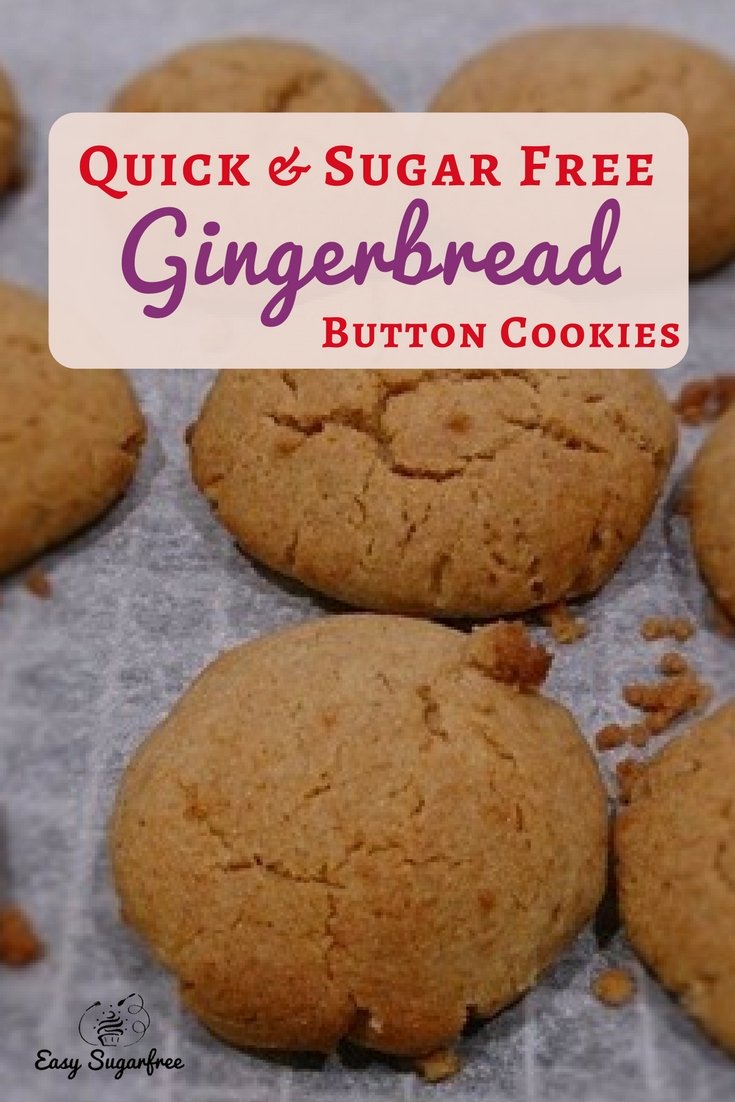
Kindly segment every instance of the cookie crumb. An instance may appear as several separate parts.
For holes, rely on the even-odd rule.
[[[665,676],[661,681],[649,683],[631,683],[623,687],[623,697],[627,704],[647,714],[644,725],[649,735],[655,735],[663,733],[677,720],[685,715],[702,710],[710,701],[712,696],[711,687],[701,681],[695,672],[687,667],[684,672]],[[645,745],[645,741],[636,741],[633,745]]]
[[[436,1083],[443,1081],[456,1075],[460,1069],[460,1061],[455,1051],[448,1049],[443,1049],[424,1057],[419,1058],[416,1062],[417,1071],[427,1082]]]
[[[562,645],[570,645],[584,638],[587,634],[587,628],[584,622],[570,611],[566,603],[562,601],[549,606],[541,610],[540,615],[542,621],[549,630],[555,641]]]
[[[634,786],[643,775],[646,768],[645,764],[634,759],[628,758],[617,763],[616,770],[616,777],[618,784],[618,794],[621,802],[626,803],[630,802]]]
[[[522,691],[539,689],[547,677],[553,658],[544,647],[534,642],[523,624],[516,622],[501,622],[496,624],[477,629],[471,634],[468,645],[468,657],[471,663],[496,680],[517,687]]]
[[[24,575],[24,585],[29,592],[40,599],[49,599],[52,595],[52,588],[50,580],[43,570],[39,567],[34,567]]]
[[[0,962],[15,967],[25,966],[38,960],[43,954],[43,946],[25,913],[16,905],[6,905],[0,909]]]
[[[611,724],[601,730],[596,737],[597,748],[602,751],[606,751],[619,748],[627,743],[638,748],[646,746],[652,733],[647,724],[643,723],[621,724]]]
[[[657,641],[668,638],[673,638],[678,642],[685,642],[694,636],[696,632],[696,626],[689,620],[682,617],[669,618],[665,617],[650,617],[641,622],[640,635],[647,641]]]
[[[697,380],[686,383],[673,403],[674,410],[685,424],[695,426],[716,420],[735,402],[735,375],[717,375],[708,380]]]
[[[598,749],[602,751],[606,751],[618,748],[624,745],[628,740],[628,728],[619,724],[609,724],[601,729],[595,736],[595,743]]]
[[[647,745],[652,733],[646,723],[637,723],[632,725],[627,729],[628,741],[632,747],[638,748],[642,748]]]
[[[619,1007],[629,1002],[635,994],[635,982],[631,973],[625,969],[617,968],[608,968],[594,978],[592,985],[593,994],[600,1002],[609,1007]]]
[[[659,672],[666,677],[674,676],[685,673],[689,670],[689,665],[685,656],[677,652],[667,652],[662,655],[658,665]]]

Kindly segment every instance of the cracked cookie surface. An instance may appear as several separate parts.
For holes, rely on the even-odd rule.
[[[467,62],[438,93],[430,108],[436,111],[524,111],[669,112],[682,120],[688,129],[690,162],[690,271],[701,274],[735,255],[735,67],[724,57],[696,43],[639,27],[581,26],[536,30],[502,41]]]
[[[481,617],[514,613],[596,591],[610,576],[641,534],[661,489],[675,449],[676,431],[674,416],[657,384],[643,371],[254,371],[221,372],[189,437],[193,477],[222,522],[245,550],[275,569],[329,595],[360,607],[412,614]]]
[[[621,912],[634,947],[667,988],[680,997],[684,1006],[714,1038],[735,1055],[735,797],[735,702],[730,702],[667,747],[633,779],[629,795],[630,805],[621,812],[616,827],[616,853]]]
[[[0,68],[0,191],[4,191],[16,181],[19,167],[20,123],[19,113],[14,94],[6,74]]]
[[[470,636],[429,622],[365,614],[328,617],[265,637],[222,655],[194,682],[165,721],[139,748],[123,778],[110,828],[111,859],[124,916],[179,979],[184,1001],[214,1032],[238,1045],[329,1051],[344,1037],[384,1052],[425,1055],[455,1040],[469,1016],[489,1016],[520,995],[591,916],[602,893],[606,852],[606,802],[594,760],[569,713],[539,693],[496,681],[487,672],[488,652],[505,643],[487,627]]]
[[[112,370],[70,370],[55,362],[48,349],[46,303],[34,293],[0,282],[0,481],[4,489],[0,512],[0,574],[8,572],[91,523],[121,496],[133,477],[145,434],[144,421],[125,376]]]
[[[362,77],[341,62],[305,45],[277,40],[246,38],[200,43],[179,51],[134,78],[116,95],[111,106],[114,111],[205,111],[222,112],[349,111],[358,112],[387,110],[386,104]]]
[[[698,564],[718,604],[731,617],[735,620],[735,407],[722,416],[703,445],[694,463],[690,482],[689,497],[692,540]]]

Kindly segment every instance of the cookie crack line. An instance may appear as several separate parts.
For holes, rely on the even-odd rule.
[[[309,72],[297,73],[279,89],[276,90],[269,110],[274,113],[282,113],[297,109],[295,105],[327,79],[327,74],[317,70]]]
[[[333,891],[346,889],[346,885],[332,879],[326,874],[304,874],[291,869],[281,860],[266,860],[260,853],[254,853],[248,858],[235,858],[223,865],[218,866],[224,873],[229,873],[253,870],[260,870],[265,873],[294,884],[307,884],[325,887]]]
[[[414,479],[442,482],[463,475],[472,461],[484,457],[477,455],[463,457],[463,462],[444,471],[434,471],[399,462],[392,455],[387,437],[377,428],[360,423],[348,414],[333,413],[308,419],[306,423],[293,414],[270,411],[264,416],[277,426],[299,433],[305,440],[321,435],[330,427],[340,428],[363,435],[375,445],[376,455],[389,471],[399,476]]]
[[[358,433],[368,438],[375,445],[376,454],[387,470],[400,477],[440,483],[463,477],[477,464],[493,464],[501,452],[508,449],[512,441],[500,441],[495,448],[459,454],[456,462],[446,466],[444,470],[431,469],[396,459],[391,450],[390,439],[381,428],[363,423],[353,415],[337,412],[309,417],[306,421],[291,413],[270,411],[264,416],[275,425],[298,433],[304,441],[322,434],[331,426]],[[546,439],[568,451],[609,456],[609,450],[583,437],[559,423],[511,417],[503,414],[502,420],[509,426],[517,428],[522,432],[538,432]],[[208,488],[223,480],[224,475],[208,482]]]
[[[417,691],[422,707],[422,717],[424,724],[431,736],[446,742],[450,742],[450,736],[441,719],[441,705],[435,697],[430,684],[426,683],[419,686]]]

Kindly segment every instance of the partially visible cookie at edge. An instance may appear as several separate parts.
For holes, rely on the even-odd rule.
[[[314,111],[367,112],[388,110],[387,105],[360,75],[343,63],[305,44],[262,38],[242,38],[199,43],[185,48],[155,64],[129,81],[114,97],[111,108],[120,111],[167,111],[262,112]]]
[[[468,1018],[490,1016],[519,996],[593,915],[604,888],[607,841],[607,802],[594,759],[569,712],[529,686],[502,683],[488,673],[488,652],[504,646],[503,633],[492,626],[469,635],[431,622],[373,615],[330,616],[262,637],[217,657],[133,756],[120,787],[110,828],[111,861],[124,917],[179,980],[183,1001],[213,1032],[242,1047],[330,1051],[344,1038],[389,1053],[421,1057],[453,1045]]]
[[[735,256],[735,66],[728,59],[698,43],[638,26],[558,26],[526,32],[498,42],[465,63],[438,92],[430,108],[436,111],[526,111],[669,112],[682,120],[688,130],[690,163],[690,271],[699,275]]]
[[[452,617],[508,615],[594,592],[608,579],[638,539],[663,486],[676,445],[676,423],[668,402],[653,378],[643,371],[373,371],[369,370],[225,371],[219,375],[189,436],[193,478],[240,546],[270,567],[354,606],[384,611]]]
[[[735,621],[735,408],[724,414],[713,428],[694,461],[689,483],[688,500],[692,540],[698,565],[718,604]]]
[[[615,846],[621,911],[632,945],[657,976],[711,1036],[735,1056],[735,802],[735,701],[727,704],[674,741],[634,777],[628,793],[629,804],[620,813],[615,828]]]
[[[145,423],[132,390],[124,375],[114,370],[71,370],[55,362],[48,349],[46,302],[32,292],[0,282],[0,481],[3,487],[3,501],[0,510],[0,574],[6,573],[70,536],[100,516],[124,492],[133,477],[145,436]]]
[[[7,75],[0,68],[0,193],[17,183],[20,166],[20,139],[21,125],[19,111],[14,93]]]

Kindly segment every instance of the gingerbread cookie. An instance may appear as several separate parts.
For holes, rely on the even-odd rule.
[[[620,815],[615,830],[621,912],[634,947],[667,988],[680,997],[684,1006],[714,1038],[735,1055],[735,783],[735,702],[729,703],[671,744],[634,778],[629,794],[630,804]]]
[[[59,365],[49,353],[47,337],[47,313],[45,301],[30,292],[7,284],[0,284],[0,481],[3,486],[3,505],[0,511],[0,574],[8,572],[97,519],[125,490],[133,476],[145,435],[143,418],[126,379],[116,371],[73,371]]]
[[[735,620],[735,407],[721,417],[701,449],[694,463],[690,483],[689,507],[693,545],[699,566],[721,608]]]
[[[366,112],[387,110],[386,104],[360,76],[344,64],[306,45],[269,39],[245,38],[202,43],[185,48],[137,76],[117,94],[111,109],[122,111],[193,111],[236,112],[333,111]]]
[[[20,126],[20,119],[15,97],[8,79],[4,72],[0,68],[0,191],[3,191],[14,184],[17,180],[19,165]]]
[[[438,93],[431,106],[434,111],[525,111],[668,112],[680,118],[688,129],[690,148],[690,270],[698,275],[735,256],[735,68],[727,59],[693,42],[636,27],[573,26],[527,32],[494,45],[466,63]]]
[[[593,914],[602,892],[606,857],[606,801],[594,760],[569,713],[533,689],[547,666],[542,654],[503,624],[468,635],[428,622],[370,615],[343,615],[315,621],[247,643],[219,657],[194,683],[160,727],[139,747],[122,781],[109,833],[113,868],[124,916],[178,979],[184,1001],[214,1032],[237,1045],[330,1052],[345,1037],[384,1052],[424,1056],[453,1042],[470,1016],[489,1016],[519,996]]]
[[[607,580],[640,535],[657,498],[674,452],[676,436],[674,416],[658,385],[643,371],[500,371],[256,370],[220,374],[189,437],[193,478],[240,546],[273,568],[352,605],[382,610],[451,617],[503,615],[593,592]]]

